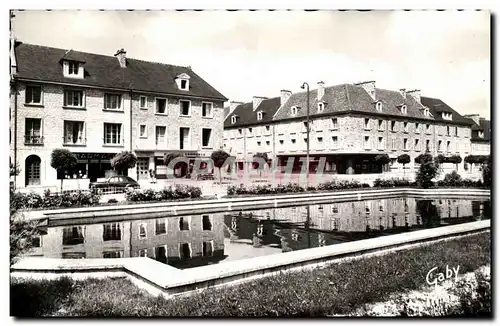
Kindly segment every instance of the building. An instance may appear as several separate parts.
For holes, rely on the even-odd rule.
[[[483,118],[476,114],[472,115],[464,115],[465,118],[471,120],[472,124],[472,135],[471,139],[472,151],[471,155],[490,155],[491,151],[491,130],[490,121]]]
[[[16,177],[16,187],[58,186],[58,178],[70,179],[64,185],[87,188],[89,182],[108,176],[112,172],[110,161],[115,154],[126,150],[134,152],[138,158],[137,167],[128,171],[130,176],[139,179],[147,178],[149,169],[155,170],[158,178],[165,177],[166,171],[162,158],[164,154],[173,151],[182,151],[188,158],[208,157],[214,149],[222,148],[223,120],[223,103],[227,99],[190,68],[127,58],[125,50],[120,49],[113,55],[105,55],[62,49],[11,41],[10,160],[19,164],[22,173]],[[58,176],[55,169],[50,166],[50,155],[55,148],[67,148],[77,156],[78,165],[74,170]]]
[[[390,158],[389,171],[396,173],[408,170],[412,171],[416,166],[414,158],[428,150],[434,156],[441,154],[446,156],[459,155],[463,158],[471,153],[471,122],[440,100],[422,96],[419,90],[407,91],[403,89],[396,91],[377,88],[374,81],[355,84],[344,84],[327,87],[320,81],[317,88],[310,91],[309,111],[310,119],[310,171],[315,171],[321,156],[326,158],[325,172],[337,174],[361,174],[382,172],[382,166],[373,159],[380,154],[387,154]],[[302,164],[299,159],[306,156],[307,133],[307,92],[294,93],[283,90],[280,97],[269,99],[254,98],[252,103],[232,103],[227,110],[224,122],[224,146],[240,162],[248,162],[256,152],[267,152],[270,158],[277,161],[280,167],[286,165],[288,158],[295,158],[293,171],[300,172]],[[397,157],[407,153],[411,159],[408,165],[397,164]],[[464,167],[460,164],[459,171],[463,171]]]

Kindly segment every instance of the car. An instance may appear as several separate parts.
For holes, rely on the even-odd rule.
[[[133,179],[127,176],[110,176],[103,181],[97,182],[91,182],[89,185],[89,189],[115,188],[132,189],[136,189],[140,188],[139,183]]]

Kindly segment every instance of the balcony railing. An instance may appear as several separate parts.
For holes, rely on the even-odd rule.
[[[25,144],[32,145],[43,145],[43,142],[44,138],[45,137],[41,136],[25,135]]]
[[[63,145],[66,146],[85,146],[86,144],[86,138],[79,137],[75,139],[76,138],[70,137],[63,137]]]

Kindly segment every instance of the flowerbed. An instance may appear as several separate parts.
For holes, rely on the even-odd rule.
[[[346,189],[367,188],[371,187],[367,184],[362,184],[357,181],[331,181],[318,185],[317,187],[311,186],[306,188],[295,183],[291,183],[284,185],[281,184],[274,186],[270,184],[257,185],[246,187],[242,184],[238,186],[229,186],[227,190],[227,196],[242,195],[250,195],[273,194],[296,193],[308,192],[312,191],[339,190]]]
[[[178,185],[174,188],[170,187],[160,190],[146,189],[142,189],[126,190],[125,197],[127,201],[135,202],[152,201],[162,201],[169,200],[188,199],[186,198],[195,199],[200,198],[202,193],[201,189],[198,187],[189,186],[185,185]]]

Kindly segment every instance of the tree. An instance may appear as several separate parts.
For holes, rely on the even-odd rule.
[[[375,156],[375,162],[379,163],[382,167],[382,172],[384,172],[385,168],[384,168],[387,164],[391,162],[391,160],[387,154],[380,154]]]
[[[403,164],[403,169],[404,169],[406,164],[410,163],[411,159],[409,155],[407,154],[403,154],[398,156],[397,161],[399,164]],[[405,170],[404,170],[404,174],[405,172]]]
[[[68,150],[64,149],[54,149],[51,154],[51,167],[57,170],[58,173],[61,178],[61,193],[63,189],[63,182],[64,176],[63,172],[76,166],[77,162],[77,158],[73,153]]]
[[[226,161],[230,156],[228,153],[222,150],[216,150],[218,151],[214,151],[211,155],[211,158],[215,167],[219,170],[219,176],[220,182],[222,185],[222,174],[221,169]]]
[[[432,179],[436,178],[438,174],[439,170],[436,162],[432,159],[432,155],[426,153],[421,159],[420,167],[417,173],[416,178],[416,182],[418,186],[423,188],[427,188],[432,187],[433,183]]]
[[[461,159],[460,155],[452,155],[451,157],[447,158],[447,162],[452,163],[453,163],[456,165],[456,169],[458,172],[458,163],[459,165],[462,161],[462,157]]]
[[[174,151],[176,152],[171,152],[164,154],[163,160],[165,165],[168,166],[173,160],[177,158],[183,157],[185,156],[183,152],[182,152]],[[180,164],[184,162],[179,162],[172,167],[172,168],[175,172],[175,166],[177,166],[177,164]]]
[[[137,161],[137,157],[132,152],[128,151],[121,151],[123,152],[118,153],[112,158],[111,162],[111,166],[120,173],[124,172],[123,171],[123,170],[127,170],[136,166]]]
[[[255,161],[256,158],[259,158],[263,160],[267,163],[269,161],[268,156],[266,152],[259,152],[255,154],[254,155],[253,157],[254,161]],[[260,163],[259,166],[259,170],[260,176],[264,167],[262,167],[260,165]],[[256,162],[254,162],[254,163],[258,163]]]

